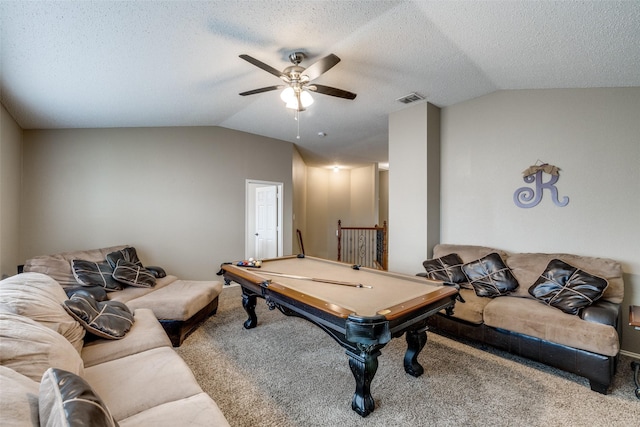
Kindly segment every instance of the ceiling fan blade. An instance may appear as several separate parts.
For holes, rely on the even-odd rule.
[[[239,57],[256,66],[278,77],[281,77],[285,75],[280,71],[246,54],[241,54],[243,55],[239,55]]]
[[[308,89],[315,92],[327,95],[348,99],[352,100],[356,98],[357,94],[344,90],[332,87],[316,84],[308,86]]]
[[[273,86],[265,87],[248,91],[240,93],[239,95],[244,96],[256,94],[275,90],[283,88],[285,86],[279,85],[275,86]]]
[[[310,81],[315,79],[333,67],[340,62],[340,58],[333,54],[330,54],[325,57],[319,60],[307,68],[305,70],[302,74],[307,75]]]

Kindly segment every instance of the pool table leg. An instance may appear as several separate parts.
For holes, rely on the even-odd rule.
[[[424,368],[417,362],[417,358],[422,349],[424,348],[427,342],[427,336],[425,328],[418,330],[410,330],[406,332],[407,350],[404,359],[404,367],[406,372],[414,377],[418,377],[423,374]]]
[[[376,350],[375,352],[363,351],[357,354],[347,350],[347,354],[349,357],[349,365],[356,381],[356,389],[352,401],[352,409],[364,418],[368,415],[375,409],[375,403],[370,391],[370,386],[378,367],[378,357],[381,352]]]
[[[242,305],[249,317],[244,323],[243,325],[245,329],[249,329],[253,328],[257,326],[257,317],[255,311],[256,304],[257,300],[257,295],[253,294],[248,294],[243,291],[242,298]]]

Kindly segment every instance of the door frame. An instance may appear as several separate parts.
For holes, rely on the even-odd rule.
[[[250,206],[255,206],[250,202],[255,199],[255,191],[253,191],[252,185],[267,186],[275,186],[277,191],[277,217],[277,256],[280,257],[284,255],[283,242],[283,201],[284,197],[283,182],[277,182],[252,179],[245,179],[245,259],[251,257],[255,247],[255,237],[251,230],[251,222],[255,223],[255,212],[251,212]]]

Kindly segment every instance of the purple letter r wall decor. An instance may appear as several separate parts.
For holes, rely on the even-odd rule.
[[[521,208],[530,208],[539,204],[542,199],[543,191],[545,188],[550,190],[552,199],[555,204],[560,207],[566,206],[569,202],[569,198],[564,196],[561,202],[558,198],[558,191],[554,184],[559,180],[559,169],[555,166],[544,163],[543,164],[531,166],[523,172],[525,183],[536,183],[535,191],[528,187],[522,187],[517,189],[513,196],[514,203]],[[542,173],[545,172],[551,175],[551,179],[546,183],[542,181]]]

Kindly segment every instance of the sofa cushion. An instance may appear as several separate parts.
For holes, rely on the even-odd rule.
[[[68,314],[61,304],[68,299],[62,287],[53,279],[45,274],[37,273],[21,273],[0,281],[0,303],[10,308],[11,312],[27,317],[49,328],[65,337],[79,353],[83,345],[85,330],[75,319]]]
[[[185,320],[189,319],[217,297],[222,290],[223,284],[219,281],[201,281],[175,280],[168,285],[135,299],[129,300],[126,304],[133,310],[140,308],[147,308],[151,309],[159,320]]]
[[[501,257],[498,253],[491,253],[475,261],[467,263],[462,266],[462,270],[468,278],[477,295],[483,297],[495,297],[508,294],[518,287],[518,283],[508,267],[504,263]]]
[[[462,269],[463,262],[457,254],[453,253],[439,258],[430,259],[423,262],[423,265],[427,273],[426,277],[433,280],[439,280],[459,284],[461,288],[472,289],[471,285],[468,282],[468,280]]]
[[[192,396],[175,401],[165,403],[146,410],[123,420],[119,421],[120,427],[134,427],[143,426],[166,427],[174,427],[178,425],[193,427],[229,427],[230,425],[217,405],[208,394],[203,392]]]
[[[64,308],[75,318],[80,322],[87,331],[99,337],[109,339],[122,339],[130,329],[134,321],[133,315],[129,309],[125,304],[115,301],[109,301],[99,302],[90,296],[79,294],[74,294],[72,298],[64,302]]]
[[[4,427],[39,427],[38,402],[38,397],[39,383],[5,366],[0,365],[0,408],[1,420],[0,424]]]
[[[43,375],[39,390],[39,407],[40,425],[48,427],[84,426],[100,427],[113,427],[118,426],[105,404],[84,379],[72,373],[60,369],[50,368]]]
[[[164,278],[156,279],[156,285],[152,288],[131,287],[127,286],[121,291],[108,293],[109,300],[118,301],[125,303],[133,310],[135,309],[133,306],[129,305],[129,301],[143,296],[149,294],[154,293],[179,279],[176,276],[168,275]]]
[[[107,262],[98,262],[76,259],[72,261],[72,269],[74,276],[80,285],[90,287],[99,286],[108,291],[118,291],[123,289],[123,284],[116,280],[112,277],[113,269]]]
[[[619,339],[616,329],[612,326],[584,321],[578,316],[570,315],[550,306],[546,306],[533,299],[508,296],[490,299],[484,310],[484,323],[489,326],[527,335],[544,340],[559,344],[608,356],[616,356],[619,351]]]
[[[135,247],[127,247],[116,251],[112,252],[106,255],[106,260],[113,270],[115,269],[119,260],[124,260],[134,264],[138,266],[142,267],[143,265],[138,256]]]
[[[143,267],[132,262],[127,261],[123,259],[119,259],[113,272],[113,278],[118,281],[124,284],[136,287],[140,287],[149,288],[155,286],[156,282],[155,275],[147,270]]]
[[[548,265],[537,281],[529,289],[529,293],[539,301],[573,315],[577,314],[581,309],[590,305],[601,297],[608,284],[605,279],[598,277],[570,265],[559,259],[553,259]]]
[[[8,367],[22,374],[35,381],[39,381],[46,370],[50,367],[57,367],[81,375],[84,371],[82,359],[79,354],[70,343],[63,336],[27,317],[9,313],[0,313],[0,364]]]
[[[575,267],[588,271],[592,274],[603,278],[607,280],[609,284],[604,293],[602,299],[619,304],[622,302],[624,295],[624,285],[622,268],[620,263],[611,259],[560,253],[516,253],[510,255],[506,260],[507,265],[511,268],[513,273],[521,285],[520,287],[513,295],[529,298],[533,298],[528,292],[529,287],[535,283],[546,268],[549,262],[554,259],[559,259]]]
[[[173,348],[165,347],[159,347],[129,356],[113,360],[86,368],[84,378],[102,398],[111,411],[117,421],[157,406],[201,393],[202,391],[189,367]],[[121,386],[126,383],[126,387]]]
[[[470,245],[446,244],[437,244],[433,250],[433,257],[436,258],[444,256],[453,253],[457,254],[464,263],[470,262],[481,258],[492,253],[498,253],[503,259],[507,259],[508,254],[506,252],[499,249],[489,247]]]
[[[130,330],[123,338],[118,340],[100,339],[89,340],[83,348],[81,354],[85,368],[91,366],[145,351],[151,349],[161,347],[172,347],[171,341],[152,311],[148,309],[136,309],[134,315],[134,322]]]
[[[485,306],[492,300],[489,298],[481,297],[477,296],[474,290],[466,289],[460,289],[459,293],[465,302],[463,303],[459,301],[455,303],[453,314],[451,317],[478,325],[483,323],[483,313]],[[446,314],[446,310],[442,310],[442,314]]]
[[[64,287],[69,286],[75,286],[78,284],[72,272],[71,263],[72,259],[80,259],[97,262],[104,262],[107,254],[128,247],[123,245],[103,248],[65,252],[50,255],[41,255],[27,260],[24,265],[24,272],[39,272],[47,275],[53,278]]]

